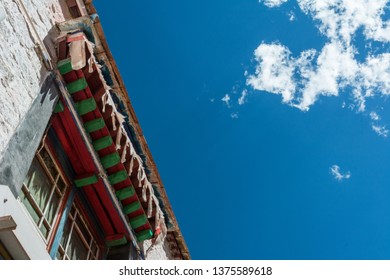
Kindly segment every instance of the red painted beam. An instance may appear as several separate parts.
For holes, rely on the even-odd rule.
[[[63,148],[69,159],[76,174],[77,175],[82,175],[88,173],[97,173],[92,159],[88,152],[84,142],[81,136],[68,108],[66,106],[63,112],[59,113],[53,118],[52,125]],[[93,209],[97,215],[98,218],[106,235],[110,235],[115,233],[114,227],[112,226],[110,217],[103,208],[100,201],[92,188],[94,186],[86,186],[84,190],[90,202]],[[111,216],[113,213],[110,213]]]
[[[97,152],[100,158],[109,154],[116,152],[116,138],[117,130],[112,130],[111,115],[111,108],[108,104],[104,113],[99,110],[102,108],[102,96],[105,92],[95,65],[93,65],[93,73],[89,73],[88,65],[81,70],[75,70],[63,75],[64,80],[68,84],[82,78],[86,79],[88,86],[84,89],[72,94],[72,98],[74,102],[78,102],[93,97],[98,105],[95,110],[81,116],[83,123],[99,118],[105,119],[106,126],[99,130],[90,134],[91,140],[96,140],[109,135],[113,138],[113,144]],[[121,218],[118,214],[112,197],[101,180],[94,186],[93,193],[88,190],[86,193],[90,201],[100,205],[95,207],[96,212],[103,215],[101,221],[105,228],[106,233],[110,232],[110,228],[107,226],[108,222],[103,214],[103,210],[110,219],[113,228],[119,233],[127,232]],[[75,123],[69,130],[68,126],[70,121],[74,122],[73,118],[68,108],[64,112],[59,114],[67,117],[60,117],[63,126],[67,130],[67,135],[79,157],[79,160],[75,159],[72,162],[78,170],[88,173],[92,170],[97,173],[96,167],[92,158],[81,135],[77,135],[79,132]],[[120,162],[106,170],[107,174],[110,175],[122,170],[126,170],[126,166]],[[114,185],[114,189],[117,190],[133,185],[130,178],[127,179]],[[138,197],[137,192],[130,198],[122,201],[122,205],[127,205],[137,200],[141,201]],[[128,215],[131,218],[146,213],[142,207],[141,209]],[[137,233],[142,230],[152,228],[147,221],[146,225],[136,229]],[[123,147],[125,137],[123,137],[121,145]],[[118,152],[121,157],[122,147]],[[90,187],[83,187],[87,189]]]

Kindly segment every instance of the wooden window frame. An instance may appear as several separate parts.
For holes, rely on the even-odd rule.
[[[69,184],[63,172],[57,162],[53,154],[50,150],[49,146],[43,139],[43,143],[39,149],[38,149],[34,158],[37,162],[44,172],[44,174],[48,179],[50,183],[50,192],[47,201],[41,210],[38,203],[30,193],[28,187],[23,183],[21,192],[25,197],[35,213],[38,217],[38,221],[36,222],[31,215],[25,204],[21,201],[26,210],[44,241],[48,245],[48,249],[51,246],[50,241],[56,232],[57,221],[60,215],[60,210],[62,205],[65,201],[66,195],[69,188]],[[56,192],[59,198],[52,221],[49,224],[48,218],[46,218],[47,211],[49,211],[52,200]],[[52,175],[48,167],[49,163],[46,163],[41,153],[44,150],[48,155],[52,165],[56,172],[55,176]],[[46,235],[42,232],[41,227],[43,226],[47,232]],[[63,188],[58,187],[61,179]]]
[[[66,0],[66,3],[70,14],[72,18],[76,18],[81,17],[82,13],[81,12],[78,4],[76,0]]]
[[[71,223],[70,228],[65,246],[64,246],[60,242],[57,254],[57,258],[62,256],[62,260],[70,260],[70,258],[67,254],[67,250],[73,233],[74,232],[78,235],[84,246],[88,251],[86,260],[98,260],[100,256],[101,251],[96,240],[95,236],[93,235],[93,231],[87,222],[81,209],[76,201],[74,201],[70,211],[69,212],[66,223]],[[79,221],[89,235],[90,239],[89,242],[84,235],[83,231],[79,227],[78,223]]]

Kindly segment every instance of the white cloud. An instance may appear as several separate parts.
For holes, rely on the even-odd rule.
[[[244,89],[241,94],[241,95],[238,100],[238,104],[241,105],[245,104],[246,102],[246,100],[248,93],[247,89]]]
[[[345,49],[337,43],[333,42],[325,45],[318,57],[315,69],[306,70],[305,76],[307,76],[307,80],[303,83],[302,96],[297,107],[303,110],[308,110],[311,105],[317,100],[320,95],[334,96],[338,96],[340,87],[342,87],[352,82],[358,69],[357,64],[353,57],[352,51],[349,49]],[[297,67],[301,67],[303,65],[298,63]]]
[[[332,165],[330,168],[330,172],[337,181],[343,181],[343,180],[351,178],[351,174],[350,171],[348,171],[343,174],[341,171],[339,166],[337,165]]]
[[[339,90],[349,85],[354,84],[359,69],[359,65],[353,58],[353,50],[350,48],[344,48],[337,42],[326,44],[319,54],[314,50],[309,50],[302,52],[298,58],[291,57],[291,52],[285,47],[278,44],[262,44],[255,50],[255,59],[259,62],[256,68],[255,75],[250,75],[247,80],[247,84],[258,90],[264,90],[273,93],[282,95],[282,101],[302,110],[308,110],[321,95],[330,96],[339,96]]]
[[[381,118],[380,117],[377,113],[373,111],[373,112],[370,113],[370,116],[371,120],[377,121]]]
[[[258,62],[255,75],[248,75],[247,84],[251,85],[254,89],[263,90],[277,94],[281,94],[283,98],[283,102],[289,102],[293,99],[293,95],[295,91],[295,83],[292,78],[293,74],[294,66],[289,57],[291,52],[285,47],[279,44],[261,44],[254,52],[256,61]]]
[[[230,115],[232,119],[238,119],[239,117],[238,113],[236,111],[235,113],[231,113],[231,115]]]
[[[292,11],[291,11],[287,13],[288,18],[289,16],[289,21],[294,21],[296,18],[295,13]]]
[[[379,41],[390,41],[390,30],[389,21],[383,22],[381,18],[383,16],[388,0],[330,0],[297,0],[298,3],[303,12],[311,16],[320,22],[319,28],[322,33],[333,40],[341,40],[349,44],[351,40],[352,35],[356,32],[359,27],[363,28],[364,35],[368,38]]]
[[[385,53],[377,56],[368,56],[365,63],[361,65],[360,70],[360,75],[359,79],[360,85],[367,93],[367,95],[372,96],[374,93],[374,91],[377,91],[384,95],[390,95],[390,53]]]
[[[302,11],[316,20],[320,32],[327,37],[328,41],[320,51],[310,50],[303,51],[294,58],[288,47],[275,43],[268,44],[263,43],[255,50],[254,55],[257,62],[255,74],[247,75],[247,84],[257,90],[261,90],[281,95],[283,102],[300,109],[307,111],[322,96],[338,96],[347,88],[351,90],[351,96],[354,104],[350,104],[358,111],[364,111],[366,107],[366,98],[390,95],[390,53],[386,52],[379,54],[369,54],[364,61],[358,61],[356,57],[358,52],[353,42],[353,37],[358,29],[362,30],[366,41],[366,45],[374,41],[386,43],[390,42],[390,21],[383,21],[383,17],[389,0],[297,0],[298,4]],[[285,1],[262,1],[266,6],[273,7]]]
[[[230,106],[230,96],[228,94],[224,94],[226,95],[220,100],[222,101],[228,106]]]
[[[273,7],[277,7],[288,1],[289,0],[259,0],[260,3],[262,3],[268,7],[272,8]]]
[[[381,126],[373,124],[372,123],[372,128],[378,135],[383,137],[386,138],[388,137],[389,131],[390,130],[386,129],[386,126]]]

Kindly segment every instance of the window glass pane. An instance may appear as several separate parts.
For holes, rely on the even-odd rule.
[[[56,259],[58,260],[62,260],[63,258],[62,248],[59,248],[58,252],[57,250]]]
[[[70,216],[75,217],[76,210],[74,206],[71,208],[70,215]]]
[[[21,202],[24,204],[27,210],[36,224],[37,223],[39,222],[39,216],[36,211],[33,207],[32,205],[24,193],[25,192],[21,192],[20,197]]]
[[[60,251],[63,247],[65,259],[72,259],[70,260],[80,259],[84,260],[89,259],[97,259],[99,250],[96,241],[91,233],[90,229],[87,224],[84,223],[84,220],[81,212],[76,208],[74,203],[70,212],[71,214],[73,211],[74,219],[69,213],[67,221],[64,228],[64,232],[61,241],[61,246],[59,249]]]
[[[35,158],[28,174],[27,187],[31,195],[42,211],[49,198],[51,188],[51,184],[49,180],[44,171],[37,160]]]
[[[68,240],[69,238],[72,221],[68,218],[67,222],[65,223],[64,230],[61,240],[60,244],[65,248]]]
[[[57,185],[61,193],[63,194],[66,187],[66,185],[61,176],[60,176],[58,180]]]
[[[73,260],[86,260],[88,255],[88,251],[87,249],[78,235],[77,231],[74,230],[66,252],[70,259]]]
[[[98,247],[97,247],[95,242],[92,242],[91,251],[94,252],[92,253],[96,255],[98,250],[97,251]]]
[[[63,179],[59,174],[56,166],[50,157],[47,151],[46,152],[44,147],[40,152],[40,154],[45,161],[41,161],[38,156],[35,157],[24,181],[24,185],[20,194],[20,199],[45,238],[45,240],[49,237],[52,226],[62,200],[66,187],[65,181]],[[58,189],[55,185],[55,182],[52,181],[48,173],[48,170],[52,174],[58,177],[57,183]]]
[[[47,227],[43,222],[39,228],[40,230],[44,236],[45,237],[49,236],[48,235],[48,234],[49,231]]]
[[[91,252],[89,258],[90,259],[97,259],[99,251],[99,247],[97,247],[96,243],[93,241],[91,248]]]
[[[52,176],[54,180],[55,179],[58,173],[55,165],[53,161],[50,156],[45,147],[39,152],[39,154],[45,163],[46,166],[49,171],[49,172]]]
[[[78,216],[76,220],[76,222],[77,226],[81,233],[81,234],[84,238],[89,245],[90,243],[91,237],[88,231],[85,227],[83,223],[79,217],[81,216]]]
[[[50,225],[51,224],[52,224],[54,218],[61,200],[61,198],[58,194],[57,192],[54,192],[52,196],[51,200],[48,206],[48,208],[45,214],[46,217]]]

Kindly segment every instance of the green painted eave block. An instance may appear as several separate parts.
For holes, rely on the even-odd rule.
[[[102,164],[105,169],[109,168],[119,163],[120,161],[120,157],[118,153],[116,152],[113,153],[103,157],[100,159]]]
[[[93,146],[96,151],[99,151],[112,145],[113,142],[111,137],[110,136],[106,136],[94,141],[93,142]]]
[[[120,190],[116,191],[116,195],[119,201],[123,200],[129,198],[134,195],[135,191],[133,187],[134,186],[129,186],[131,187],[127,187]]]
[[[87,132],[89,133],[94,132],[101,129],[105,126],[105,123],[103,119],[102,118],[98,118],[84,123],[84,127]],[[112,140],[111,141],[112,143]]]
[[[134,218],[133,217],[130,221],[130,224],[133,229],[135,229],[146,224],[147,220],[147,217],[143,214],[138,216]]]
[[[67,89],[70,94],[73,94],[77,92],[85,89],[88,85],[85,78],[83,77],[73,82],[69,83],[66,85]]]
[[[137,233],[136,232],[137,241],[139,242],[149,239],[153,237],[153,233],[149,228],[148,230],[144,230]]]
[[[127,240],[125,236],[120,237],[122,238],[114,239],[106,239],[105,243],[108,248],[109,246],[109,248],[122,245],[127,244]]]
[[[61,75],[63,75],[72,71],[71,59],[69,58],[59,61],[57,65],[58,69],[59,70]]]
[[[132,203],[124,206],[123,208],[123,212],[126,214],[129,214],[134,212],[140,209],[141,205],[140,202],[136,201]]]
[[[79,115],[83,115],[93,111],[96,109],[96,103],[94,99],[94,98],[91,97],[91,98],[83,100],[79,102],[75,103],[75,106],[77,111]]]
[[[64,106],[62,102],[60,101],[59,100],[54,109],[54,113],[56,113],[63,112],[64,110]]]
[[[113,185],[123,181],[127,179],[128,177],[128,175],[126,171],[124,169],[113,174],[108,176],[108,178],[111,184]]]
[[[89,185],[96,183],[97,183],[98,179],[96,175],[93,175],[91,176],[79,179],[76,179],[74,182],[77,187],[81,187]]]

